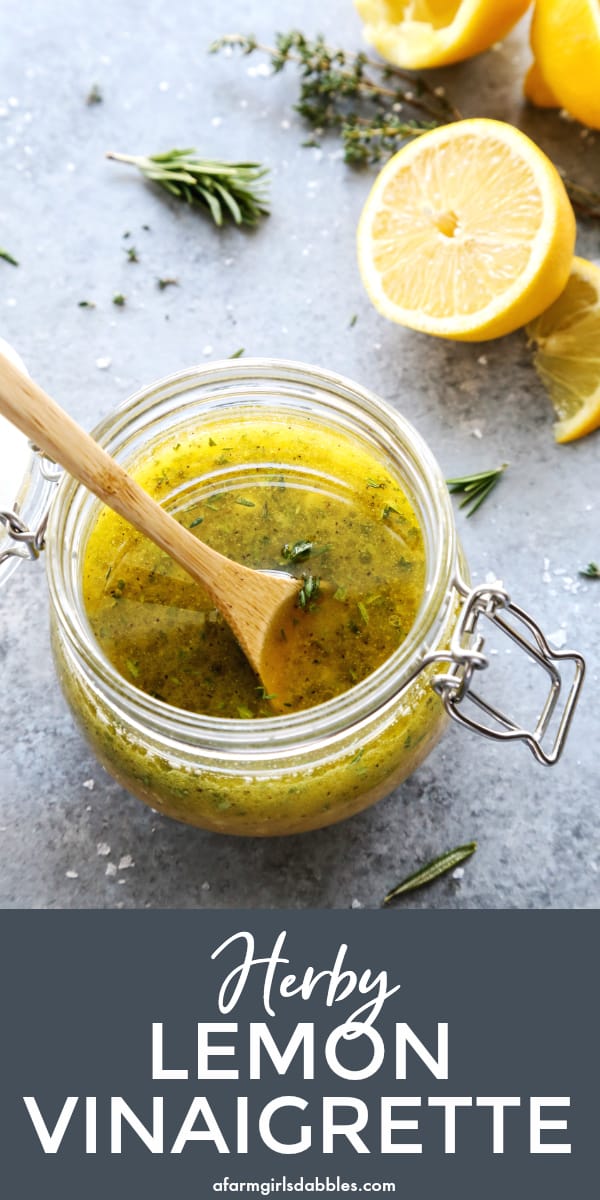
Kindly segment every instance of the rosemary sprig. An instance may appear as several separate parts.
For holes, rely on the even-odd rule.
[[[16,267],[19,266],[19,263],[7,250],[0,248],[0,259],[1,259]]]
[[[358,164],[374,162],[393,153],[403,141],[438,125],[459,119],[460,113],[447,99],[443,90],[434,88],[425,80],[373,59],[366,55],[328,47],[320,34],[311,41],[298,30],[276,34],[274,47],[260,43],[253,35],[227,34],[213,43],[209,52],[214,53],[228,47],[237,47],[246,55],[258,51],[268,55],[274,73],[280,72],[290,62],[298,67],[301,79],[299,100],[295,107],[313,129],[314,137],[309,144],[318,144],[316,140],[326,128],[340,131],[346,162]]]
[[[462,477],[457,477],[445,480],[450,492],[464,494],[464,498],[459,507],[470,506],[466,515],[470,517],[475,513],[496,485],[509,464],[504,464],[498,468]]]
[[[137,156],[108,153],[107,158],[136,166],[147,179],[163,187],[172,195],[191,205],[206,209],[217,226],[221,226],[226,218],[238,225],[256,225],[263,215],[267,215],[265,178],[269,171],[259,164],[250,162],[227,162],[202,159],[193,148],[171,150],[157,155]]]
[[[384,898],[383,905],[387,905],[399,896],[428,884],[440,876],[448,872],[470,857],[477,848],[477,843],[474,841],[447,852],[431,861],[406,878],[392,889]]]
[[[600,578],[600,565],[594,562],[590,562],[586,567],[578,571],[579,575],[588,578]]]

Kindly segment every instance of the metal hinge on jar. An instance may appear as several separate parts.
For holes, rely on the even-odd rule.
[[[428,655],[424,665],[436,662],[448,663],[448,671],[432,678],[432,687],[440,696],[449,715],[460,724],[492,739],[502,741],[523,740],[540,763],[552,766],[560,757],[579,696],[585,672],[585,660],[576,652],[552,650],[539,626],[527,613],[512,602],[509,595],[500,584],[484,584],[470,590],[462,580],[455,580],[455,586],[464,601],[449,649]],[[473,675],[491,664],[484,653],[485,639],[477,625],[483,617],[488,621],[545,671],[551,683],[545,702],[533,728],[527,729],[487,701],[472,688]],[[571,664],[572,676],[570,684],[566,685],[558,665]],[[553,719],[557,721],[556,731],[548,748],[543,744]],[[468,714],[468,704],[473,705],[489,719],[489,723]]]
[[[44,546],[45,536],[49,514],[48,507],[34,529],[30,528],[20,515],[17,505],[11,510],[0,510],[0,523],[7,531],[11,544],[0,553],[0,564],[10,558],[37,559]],[[36,446],[30,442],[31,449],[37,456],[38,471],[42,479],[49,485],[56,485],[62,476],[62,469]]]

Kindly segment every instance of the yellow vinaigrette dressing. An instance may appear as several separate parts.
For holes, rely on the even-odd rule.
[[[215,549],[253,568],[287,570],[302,582],[298,605],[272,645],[272,668],[280,683],[270,695],[261,687],[229,629],[204,592],[177,564],[109,509],[101,509],[88,537],[83,570],[83,600],[94,634],[111,663],[133,685],[176,708],[220,718],[259,718],[308,708],[339,695],[368,676],[400,646],[415,620],[423,595],[425,568],[423,537],[413,509],[397,479],[365,447],[345,433],[297,416],[292,420],[258,410],[243,417],[234,416],[171,435],[129,469],[139,483],[189,529]]]

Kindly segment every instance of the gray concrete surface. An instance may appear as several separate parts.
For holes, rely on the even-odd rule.
[[[480,849],[459,880],[447,878],[406,902],[419,907],[597,907],[600,897],[598,718],[600,583],[578,579],[577,568],[600,556],[598,434],[568,448],[554,446],[549,405],[534,375],[523,334],[482,346],[443,343],[391,326],[374,312],[362,290],[355,263],[355,226],[371,177],[344,167],[335,139],[324,139],[321,151],[300,146],[307,132],[292,110],[297,85],[291,72],[270,80],[255,72],[260,59],[209,58],[204,51],[213,36],[233,28],[263,35],[298,25],[348,47],[360,45],[360,24],[349,0],[247,3],[242,0],[109,0],[93,6],[80,0],[4,0],[0,17],[0,241],[21,261],[18,270],[0,262],[0,333],[18,347],[35,376],[88,428],[143,383],[187,365],[234,352],[281,355],[327,365],[366,383],[406,413],[428,440],[447,474],[511,462],[500,488],[473,520],[457,519],[476,579],[497,571],[518,600],[588,657],[589,677],[566,754],[552,771],[535,764],[523,747],[502,748],[454,728],[422,768],[394,796],[350,822],[306,837],[250,842],[209,835],[159,818],[119,788],[95,761],[73,725],[55,680],[47,636],[47,604],[43,564],[22,567],[0,596],[0,650],[3,718],[0,739],[0,905],[7,907],[377,906],[388,888],[418,864],[458,843],[477,837]],[[272,216],[257,233],[217,232],[202,217],[165,201],[126,169],[104,161],[104,150],[152,151],[175,144],[201,146],[209,156],[255,157],[272,167]],[[556,162],[587,185],[598,179],[600,135],[584,136],[580,126],[523,107],[519,82],[527,55],[525,22],[500,49],[438,75],[464,113],[511,119],[539,140]],[[579,222],[578,252],[592,258],[600,256],[600,226]],[[181,285],[159,292],[156,277],[173,275]],[[85,97],[96,82],[104,102],[88,108]],[[134,243],[140,262],[128,264],[124,250]],[[117,291],[128,297],[121,311],[110,300]],[[91,311],[77,306],[84,298],[97,303]]]

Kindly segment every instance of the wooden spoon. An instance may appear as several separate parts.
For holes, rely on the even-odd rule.
[[[282,626],[298,595],[301,582],[285,573],[258,571],[239,564],[207,546],[182,526],[154,500],[63,410],[34,382],[0,353],[0,411],[36,445],[106,504],[162,549],[203,586],[229,625],[254,670],[269,692],[267,646]]]

